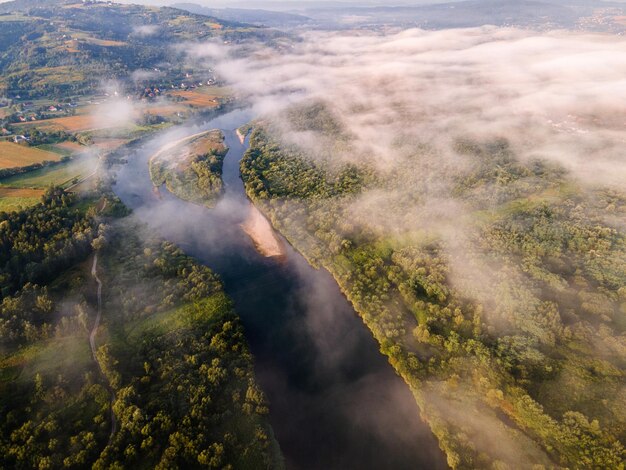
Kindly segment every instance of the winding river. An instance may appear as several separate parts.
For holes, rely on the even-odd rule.
[[[446,468],[444,457],[428,428],[419,418],[419,412],[409,390],[378,350],[376,342],[327,272],[311,268],[302,257],[287,245],[287,255],[281,261],[260,255],[240,225],[251,210],[239,174],[239,162],[245,150],[234,130],[252,118],[248,110],[237,110],[192,127],[178,128],[156,137],[130,153],[126,163],[117,169],[115,192],[156,234],[175,243],[188,253],[220,274],[244,326],[247,338],[255,358],[256,375],[270,402],[270,420],[289,469],[431,469]],[[225,160],[223,176],[226,189],[223,199],[212,210],[183,201],[164,191],[161,198],[156,197],[148,173],[149,157],[169,143],[195,133],[214,128],[223,130],[230,150]]]

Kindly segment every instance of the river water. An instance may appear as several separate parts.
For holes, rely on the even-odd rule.
[[[245,150],[233,130],[253,118],[247,110],[237,110],[196,126],[176,129],[156,137],[128,155],[128,162],[117,169],[115,192],[140,220],[148,225],[156,234],[177,244],[187,253],[219,273],[241,319],[255,360],[255,374],[270,402],[270,420],[289,469],[446,469],[445,460],[428,428],[419,418],[418,409],[408,388],[379,351],[373,337],[327,272],[313,269],[301,256],[288,246],[285,260],[265,258],[256,251],[251,241],[240,227],[250,208],[239,173],[239,162]],[[215,128],[223,130],[229,150],[224,163],[223,176],[226,190],[223,198],[213,210],[183,201],[164,191],[160,199],[154,194],[148,171],[148,160],[162,145],[198,132]]]

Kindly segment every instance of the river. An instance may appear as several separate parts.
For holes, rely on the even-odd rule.
[[[245,150],[233,130],[252,119],[248,110],[237,110],[196,126],[175,129],[156,137],[128,154],[126,164],[119,166],[114,190],[124,203],[133,209],[134,215],[149,226],[156,234],[177,244],[186,252],[219,273],[242,321],[255,361],[256,377],[270,400],[270,420],[289,469],[431,469],[446,468],[445,459],[429,429],[419,418],[419,411],[408,388],[379,351],[373,337],[327,272],[313,269],[301,256],[288,246],[286,256],[281,260],[263,257],[240,227],[250,208],[239,173],[239,162]],[[229,150],[224,163],[225,195],[213,210],[182,201],[165,191],[160,199],[154,194],[148,171],[148,159],[163,145],[191,134],[214,128],[223,130]]]

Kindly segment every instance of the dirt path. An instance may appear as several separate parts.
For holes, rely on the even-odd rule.
[[[93,359],[98,366],[102,375],[106,381],[106,377],[98,359],[96,353],[97,349],[96,342],[96,337],[102,316],[102,292],[103,284],[97,273],[98,251],[94,255],[93,262],[91,270],[91,274],[97,284],[97,313],[95,321],[89,336],[89,341]],[[111,429],[109,439],[109,444],[117,430],[117,422],[115,414],[113,410],[113,405],[116,399],[114,390],[109,385],[110,402]],[[98,212],[102,212],[106,207],[107,200],[105,198],[104,202]]]
[[[102,311],[101,307],[101,303],[102,283],[97,274],[97,270],[98,252],[94,256],[91,272],[92,277],[96,280],[98,286],[97,289],[97,314],[96,319],[94,325],[90,334],[89,340],[92,353],[94,359],[97,363],[96,351],[95,338],[101,319],[101,315]]]
[[[98,364],[101,374],[106,378],[96,355],[96,345],[95,340],[102,315],[102,288],[103,284],[97,274],[97,269],[98,253],[96,252],[94,256],[91,272],[92,277],[94,278],[97,284],[97,314],[95,322],[89,337],[89,341],[92,354],[94,361]],[[109,439],[109,444],[117,430],[117,422],[113,407],[116,397],[114,391],[109,386],[110,398],[111,429]]]
[[[97,174],[97,169],[93,171],[93,172],[77,181],[77,182],[72,184],[66,188],[65,187],[65,191],[70,191],[74,188],[83,183]]]

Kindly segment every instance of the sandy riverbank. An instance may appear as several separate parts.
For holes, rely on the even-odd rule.
[[[281,240],[275,234],[271,225],[259,210],[254,206],[250,204],[250,210],[247,219],[241,226],[244,231],[253,241],[258,251],[266,257],[285,256],[285,248]]]
[[[236,132],[236,134],[240,141],[242,145],[244,145],[246,136],[245,135],[241,133],[239,129],[237,129]]]

